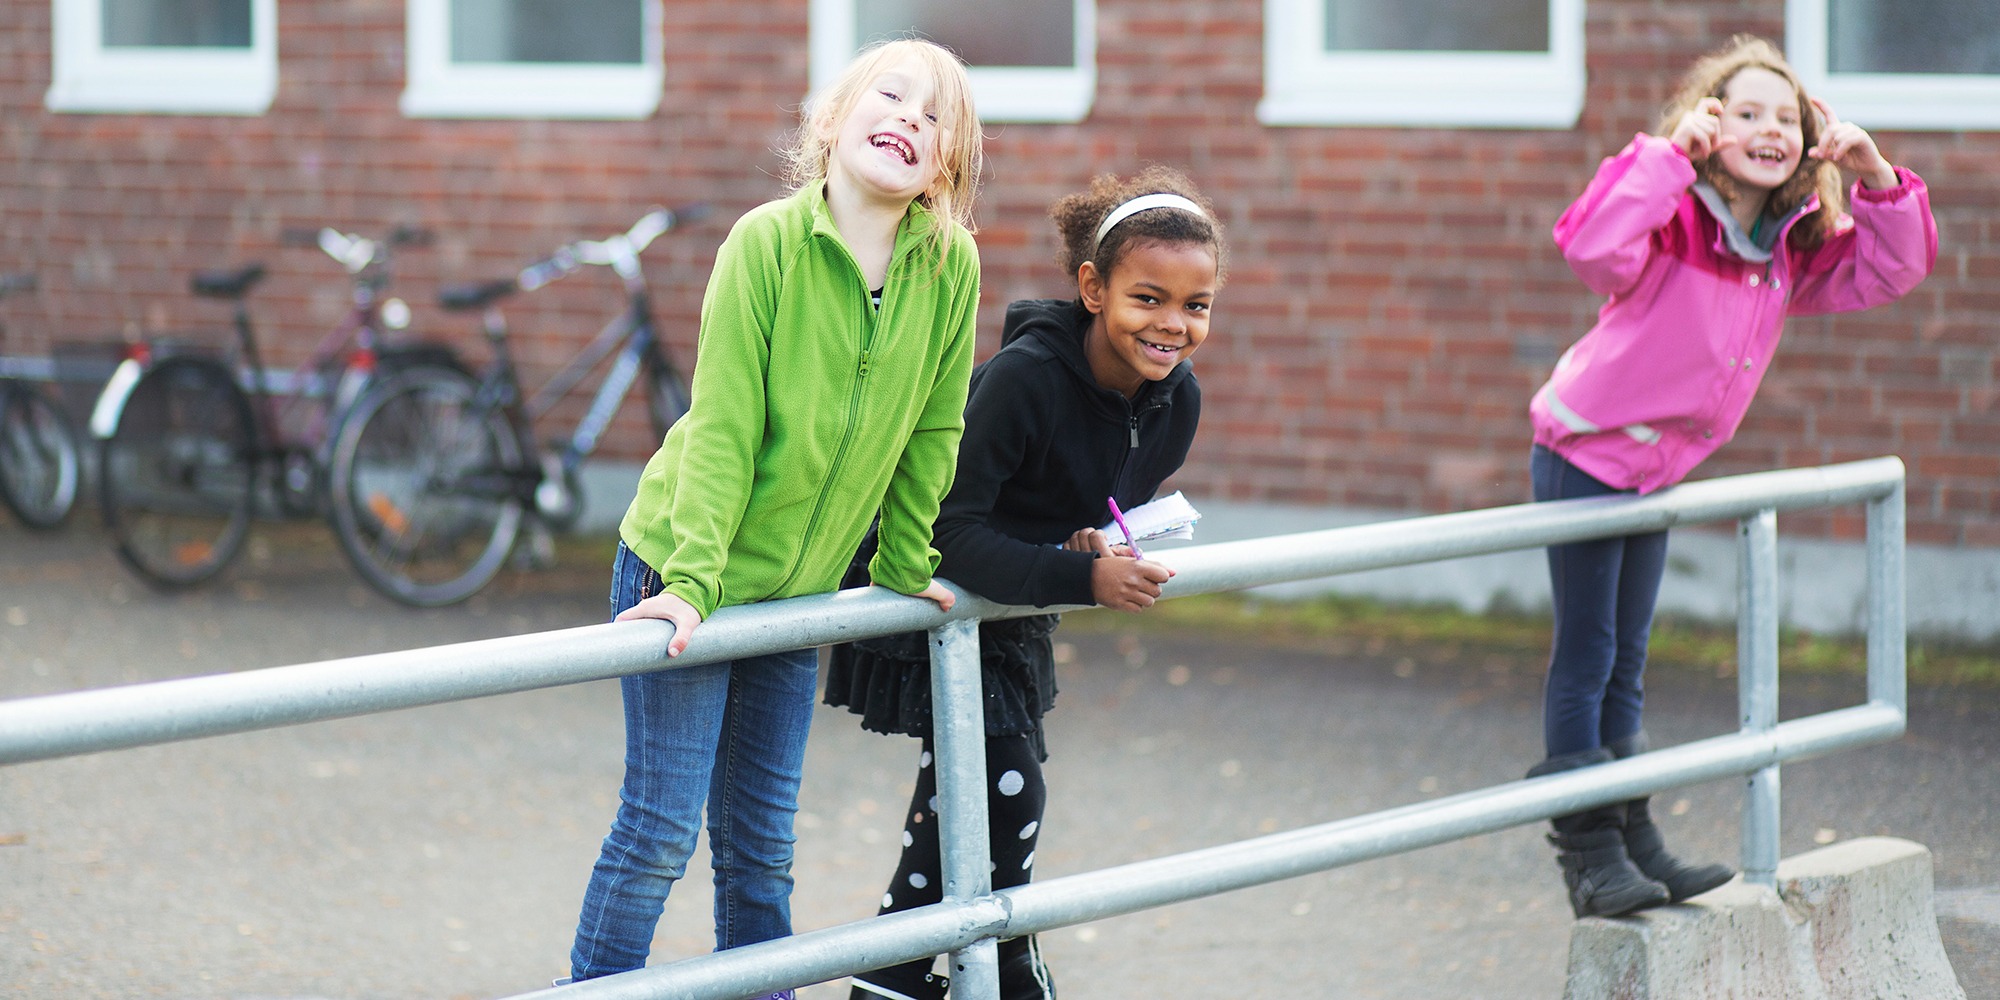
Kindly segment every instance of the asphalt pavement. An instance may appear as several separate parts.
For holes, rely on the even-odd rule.
[[[562,973],[585,878],[613,809],[623,746],[616,683],[599,683],[0,769],[0,996],[225,998],[247,1000],[505,996],[542,987]],[[1335,643],[1308,650],[1253,646],[1201,634],[1148,632],[1143,615],[1066,625],[1037,873],[1045,878],[1323,822],[1515,779],[1539,756],[1536,664],[1434,644]],[[1526,827],[1231,894],[1061,930],[1043,941],[1066,997],[1353,997],[1554,998],[1562,995],[1570,920],[1550,848]],[[39,536],[0,522],[0,698],[250,669],[594,623],[606,618],[607,546],[569,543],[554,569],[509,571],[488,592],[457,608],[414,612],[373,595],[346,568],[323,526],[261,527],[245,559],[209,587],[170,596],[147,590],[118,565],[86,510],[68,530]],[[1934,851],[1941,936],[1969,998],[2000,996],[2000,691],[1913,689],[1909,735],[1896,742],[1784,768],[1784,854],[1863,834],[1910,838]],[[799,829],[795,926],[830,926],[871,915],[893,863],[918,744],[863,732],[844,711],[821,708],[812,738]],[[1734,680],[1662,664],[1652,670],[1648,720],[1656,746],[1732,731],[1737,723]],[[1741,790],[1729,781],[1664,793],[1654,807],[1684,855],[1734,860]],[[662,921],[654,961],[702,953],[712,944],[706,869],[699,854]],[[1861,701],[1860,680],[1785,679],[1787,717]],[[804,990],[808,1000],[838,1000],[844,985]]]

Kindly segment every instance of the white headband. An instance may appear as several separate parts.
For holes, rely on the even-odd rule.
[[[1182,196],[1170,193],[1153,193],[1137,197],[1118,206],[1107,215],[1097,228],[1092,251],[1094,256],[1107,234],[1117,225],[1136,213],[1159,208],[1178,208],[1192,213],[1199,217],[1207,218],[1206,214],[1197,203]]]

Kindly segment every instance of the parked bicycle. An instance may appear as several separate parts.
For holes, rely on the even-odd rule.
[[[706,205],[650,211],[626,232],[598,241],[573,242],[510,278],[442,290],[440,302],[451,311],[480,310],[494,360],[479,379],[439,370],[411,371],[380,382],[359,401],[335,439],[331,455],[329,498],[336,535],[361,576],[394,600],[417,606],[442,606],[462,601],[485,587],[502,568],[527,522],[557,531],[573,524],[581,512],[580,465],[591,454],[634,383],[643,376],[649,416],[657,439],[688,409],[688,380],[659,339],[639,255],[660,234],[707,214]],[[524,399],[498,302],[513,293],[539,288],[586,265],[609,265],[623,281],[624,309],[531,398]],[[614,358],[587,409],[567,436],[542,446],[533,425],[607,358]]]
[[[78,436],[66,414],[37,384],[25,378],[0,378],[0,499],[26,527],[46,531],[60,526],[73,510],[78,491],[81,460]],[[31,273],[0,275],[0,298],[36,288],[36,279]]]
[[[322,513],[326,444],[346,411],[378,374],[420,369],[463,370],[448,347],[423,343],[386,348],[384,331],[407,325],[408,309],[400,300],[385,298],[390,248],[429,241],[418,229],[399,229],[384,242],[327,229],[285,234],[286,244],[317,246],[349,272],[352,306],[281,386],[265,364],[244,297],[265,274],[262,264],[194,275],[190,286],[196,295],[232,301],[236,357],[231,361],[202,352],[157,352],[146,342],[133,344],[96,401],[89,428],[102,442],[100,486],[102,513],[122,561],[150,584],[163,588],[189,587],[213,577],[239,553],[255,513],[299,518]]]

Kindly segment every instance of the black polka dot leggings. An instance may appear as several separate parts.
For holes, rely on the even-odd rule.
[[[1029,883],[1031,879],[1036,842],[1047,798],[1040,759],[1031,735],[988,736],[985,742],[989,831],[993,864],[992,885],[995,890]],[[905,815],[901,860],[882,902],[880,913],[892,913],[942,901],[941,855],[937,808],[937,786],[934,747],[931,737],[924,737],[914,794]],[[1002,942],[1004,951],[1014,942]]]

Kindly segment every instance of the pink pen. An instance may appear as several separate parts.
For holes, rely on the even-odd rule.
[[[1133,533],[1126,523],[1124,516],[1114,497],[1107,497],[1108,506],[1114,522],[1124,535],[1135,559],[1145,559],[1143,553],[1140,549]]]

